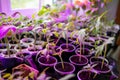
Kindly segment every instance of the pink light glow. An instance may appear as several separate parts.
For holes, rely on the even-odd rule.
[[[88,6],[91,2],[88,0],[75,0],[75,4],[81,6],[85,6],[83,5]]]

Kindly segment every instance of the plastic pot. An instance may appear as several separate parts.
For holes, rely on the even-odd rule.
[[[95,73],[95,72],[91,70],[83,69],[84,70],[80,70],[77,74],[77,76],[78,80],[99,80],[95,78],[97,77],[94,78],[94,75],[98,73]]]
[[[54,66],[57,62],[56,58],[55,58],[51,56],[47,57],[46,56],[42,56],[38,58],[38,61],[40,65],[46,67],[44,66],[49,67],[50,67]]]
[[[81,68],[82,70],[82,67],[88,64],[88,60],[85,56],[81,55],[74,55],[70,57],[69,60],[73,65],[75,65],[77,73]]]
[[[94,51],[95,47],[89,43],[85,42],[81,45],[85,47],[83,48],[91,49],[89,50],[93,49]],[[76,48],[80,48],[80,45],[78,44],[77,43]],[[91,43],[92,43],[92,42],[91,41]]]
[[[69,61],[69,57],[75,54],[75,49],[76,49],[74,45],[70,44],[68,44],[68,48],[67,49],[67,44],[65,43],[66,44],[61,44],[60,46],[63,51],[61,55],[61,56],[63,60],[63,61],[67,61],[68,62]]]
[[[41,50],[42,50],[42,46],[37,46],[33,47],[29,47],[27,50],[32,54],[37,53]]]
[[[108,66],[109,63],[107,59],[101,56],[97,57],[91,57],[90,60],[90,64],[92,64],[98,62],[102,62],[104,59],[104,64],[105,62]]]
[[[33,45],[34,41],[34,39],[32,38],[24,38],[22,39],[21,39],[20,43],[23,43],[25,45],[29,45],[27,46]]]
[[[16,57],[16,55],[17,51],[13,49],[10,49],[8,54],[8,51],[3,51],[2,53],[4,58],[5,57]]]
[[[110,66],[104,63],[102,68],[101,69],[102,63],[103,62],[97,62],[93,64],[92,65],[96,64],[95,65],[93,68],[93,69],[102,74],[107,74],[111,72],[111,69],[108,67]]]
[[[23,44],[20,44],[20,48],[17,44],[15,47],[15,51],[16,49],[18,53],[19,52],[21,47],[21,51],[27,51],[28,46]]]
[[[63,62],[64,66],[64,68],[63,70],[62,64],[63,63],[59,62],[58,63],[54,65],[54,68],[55,70],[58,74],[59,75],[63,76],[68,74],[72,74],[75,70],[75,66],[72,64],[68,62]]]
[[[10,46],[11,44],[11,49],[15,49],[14,48],[18,43],[18,42],[11,40],[9,42]]]
[[[94,51],[91,52],[88,48],[82,48],[81,51],[81,55],[83,55],[87,57],[88,59],[92,56],[94,55]],[[80,55],[80,48],[77,48],[75,51],[76,54],[79,55]]]

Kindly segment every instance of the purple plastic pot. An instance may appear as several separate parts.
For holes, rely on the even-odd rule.
[[[20,43],[20,48],[17,44],[15,47],[15,51],[16,49],[18,53],[19,52],[21,47],[21,51],[26,51],[28,47],[27,45],[21,44]]]
[[[91,57],[90,60],[90,64],[92,64],[98,62],[102,62],[104,58],[104,64],[105,62],[108,66],[109,63],[107,59],[101,56],[97,57]]]
[[[97,77],[99,78],[96,80],[110,80],[111,78],[111,74],[112,76],[111,72],[111,68],[109,67],[110,66],[104,63],[103,66],[104,67],[100,67],[102,66],[102,62],[97,62],[93,64],[92,65],[94,70],[98,72],[99,74]]]
[[[24,44],[25,45],[30,45],[28,46],[33,45],[34,41],[34,39],[32,38],[23,38],[23,40],[22,38],[20,42]]]
[[[93,72],[95,71],[89,70],[83,69],[85,70],[80,70],[77,74],[77,76],[78,80],[97,80],[96,77],[93,79],[94,75],[98,73]]]
[[[43,46],[44,47],[45,46],[45,42],[43,41],[39,41],[37,40],[35,44],[35,46]]]
[[[57,59],[51,56],[48,57],[48,58],[44,56],[42,56],[38,58],[38,61],[40,65],[46,67],[50,67],[54,66],[57,62]]]
[[[42,50],[42,46],[37,46],[33,47],[29,47],[27,50],[32,54],[37,53],[41,50]]]
[[[68,44],[68,49],[66,45],[67,45],[66,42],[65,44],[61,44],[60,46],[63,51],[61,55],[63,60],[63,61],[67,61],[68,62],[69,61],[69,57],[75,54],[75,49],[76,49],[74,45],[70,44]]]
[[[10,46],[11,44],[11,49],[15,49],[14,48],[18,43],[18,42],[11,40],[9,42]]]
[[[71,74],[75,71],[75,66],[72,64],[68,62],[64,62],[63,65],[64,63],[64,69],[62,68],[62,64],[63,63],[59,62],[58,63],[54,65],[54,68],[56,72],[60,75],[64,75]]]
[[[103,66],[103,68],[101,68],[102,64],[102,62],[97,62],[91,65],[94,65],[93,69],[102,74],[107,74],[111,72],[111,69],[108,67],[110,66],[104,63]]]
[[[85,56],[81,55],[74,55],[70,57],[69,60],[74,66],[75,64],[76,69],[79,70],[84,66],[88,64],[88,60]]]
[[[41,73],[45,68],[49,67],[46,72],[46,74],[50,76],[54,76],[55,72],[54,68],[53,67],[56,63],[57,65],[57,59],[51,56],[47,57],[46,56],[42,56],[38,58],[39,67],[38,68]]]
[[[87,57],[88,58],[90,58],[94,53],[94,51],[91,52],[90,50],[86,48],[82,48],[81,51],[81,55],[83,55]],[[80,48],[77,48],[75,52],[77,55],[80,55]]]
[[[86,48],[92,50],[90,49],[94,49],[96,48],[92,45],[88,43],[85,43],[85,42],[81,45],[84,46]],[[77,47],[75,48],[80,48],[80,45],[79,44],[71,43]]]
[[[17,51],[16,56],[22,58],[28,58],[26,57],[31,56],[31,53],[28,51],[24,51],[20,52],[18,52]]]
[[[16,57],[16,55],[17,51],[13,49],[10,49],[8,54],[8,51],[4,51],[2,52],[3,56],[4,57]],[[9,55],[10,53],[10,56]]]

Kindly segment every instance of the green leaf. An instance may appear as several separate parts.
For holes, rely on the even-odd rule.
[[[7,74],[4,74],[3,78],[8,78],[12,75],[9,73],[5,73]]]
[[[50,10],[44,7],[42,7],[42,9],[38,12],[38,16],[40,16],[44,14],[49,12]]]
[[[54,35],[57,37],[59,37],[59,33],[58,32],[54,32]]]
[[[34,72],[30,72],[32,73],[29,73],[29,77],[32,79],[34,79]]]

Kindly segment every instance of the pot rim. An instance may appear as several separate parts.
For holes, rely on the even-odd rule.
[[[42,46],[38,45],[40,46],[37,46],[33,47],[35,46],[30,47],[29,46],[26,50],[32,54],[33,53],[37,53],[41,51],[42,50]],[[31,51],[28,49],[32,49],[35,48],[39,49],[39,51]]]
[[[26,48],[25,49],[21,49],[21,51],[27,51],[27,49],[29,46],[24,44],[20,44],[20,45],[24,45]],[[18,49],[16,48],[20,46],[16,45],[14,48],[18,53],[20,49]]]
[[[97,57],[94,56],[90,58],[90,64],[92,64],[96,62],[97,61],[93,62],[92,61],[93,58],[97,58],[103,60],[104,59],[105,60],[107,65],[109,64],[108,60],[105,58],[101,56]],[[98,60],[98,62],[99,62],[99,61]]]
[[[107,67],[108,67],[109,70],[105,71],[102,71],[94,69],[95,66],[98,66],[96,65],[92,68],[97,71],[99,73],[103,73],[103,74],[111,72],[111,68],[110,70],[109,65],[105,64],[103,64]],[[102,65],[102,62],[97,62],[95,63],[94,63],[91,65],[101,63]]]
[[[28,45],[32,44],[31,45],[34,43],[34,39],[32,38],[27,38],[29,37],[25,38],[24,38],[20,40],[20,43],[24,43],[24,44]],[[23,42],[27,39],[31,40],[31,42],[29,43]]]
[[[69,60],[72,64],[76,65],[81,66],[88,64],[88,60],[87,57],[86,57],[83,55],[74,55],[70,57]],[[71,60],[72,57],[80,57],[80,56],[87,60],[86,63],[82,64],[80,64],[76,63]]]
[[[94,52],[95,51],[89,52],[91,51],[87,48],[82,48],[83,49],[84,49],[88,50],[89,54],[87,55],[82,54],[83,55],[87,57],[90,57]],[[75,50],[76,55],[77,55],[81,55],[79,54],[78,53],[78,51],[77,53],[78,49],[80,49],[80,48],[78,48]]]
[[[55,57],[49,56],[50,57],[54,59],[56,61],[54,63],[50,64],[45,64],[41,62],[40,61],[39,59],[43,57],[46,58],[45,56],[42,56],[38,58],[38,61],[40,65],[52,67],[53,66],[56,64],[57,64],[57,59]]]
[[[87,71],[85,72],[90,71],[94,73],[92,70],[83,69],[79,71],[78,70],[77,76],[78,80],[82,80],[79,76],[80,73],[84,71]]]
[[[69,50],[65,50],[65,52],[73,52],[75,50],[75,46],[72,44],[68,43],[68,46],[72,46],[73,49],[68,51]],[[61,46],[65,46],[67,44],[65,43],[64,43],[60,45],[61,49],[63,48]]]
[[[63,62],[64,64],[65,63],[69,64],[73,69],[73,70],[68,72],[64,72],[57,69],[56,66],[58,64],[61,64],[62,62],[57,62],[59,63],[55,64],[54,67],[55,71],[63,75],[70,74],[74,72],[75,70],[75,66],[71,63],[67,62]]]

